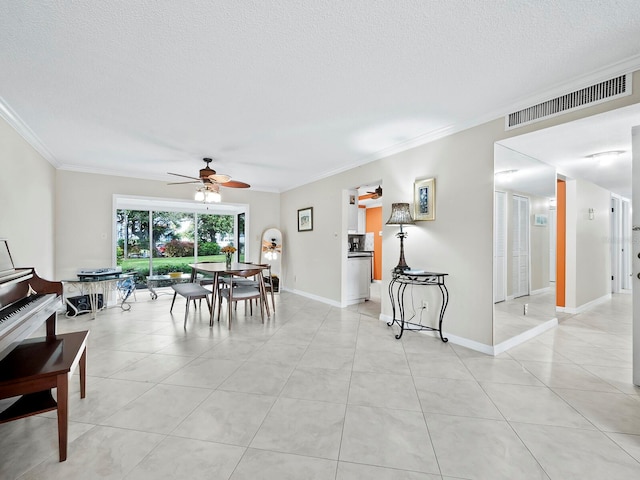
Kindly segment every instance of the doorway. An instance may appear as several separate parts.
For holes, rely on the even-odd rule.
[[[513,293],[513,298],[529,295],[529,198],[517,195],[512,195],[512,202],[513,233],[512,238],[512,257],[513,281],[512,285]]]

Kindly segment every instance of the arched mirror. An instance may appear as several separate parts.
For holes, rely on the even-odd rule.
[[[278,293],[280,287],[279,283],[281,276],[282,242],[282,233],[277,229],[272,228],[265,230],[262,236],[261,253],[261,259],[260,263],[271,265],[270,272],[271,273],[265,274],[270,277],[264,279],[273,286],[273,291]]]
[[[495,175],[494,224],[494,345],[498,345],[546,323],[556,321],[555,282],[555,211],[556,169],[550,165],[496,143],[494,158]]]

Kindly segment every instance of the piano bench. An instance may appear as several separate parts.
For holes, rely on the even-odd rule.
[[[0,399],[22,395],[19,399],[0,414],[0,424],[48,411],[57,410],[59,450],[60,462],[65,461],[67,457],[68,415],[68,381],[75,368],[79,366],[81,399],[86,397],[86,344],[89,331],[76,332],[24,340],[4,358],[0,362]],[[52,388],[57,388],[57,403],[51,394]]]

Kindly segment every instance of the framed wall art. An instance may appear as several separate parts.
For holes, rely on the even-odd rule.
[[[534,214],[534,225],[537,226],[547,226],[548,222],[548,218],[547,215],[543,214]]]
[[[435,178],[428,178],[414,181],[414,221],[420,221],[435,220]]]
[[[308,208],[298,209],[298,232],[305,231],[309,231],[313,230],[313,207],[306,207]]]

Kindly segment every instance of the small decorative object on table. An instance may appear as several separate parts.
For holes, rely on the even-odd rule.
[[[233,255],[236,251],[236,247],[229,245],[227,245],[221,249],[221,252],[225,254],[226,264],[227,267],[231,267],[232,259]]]

